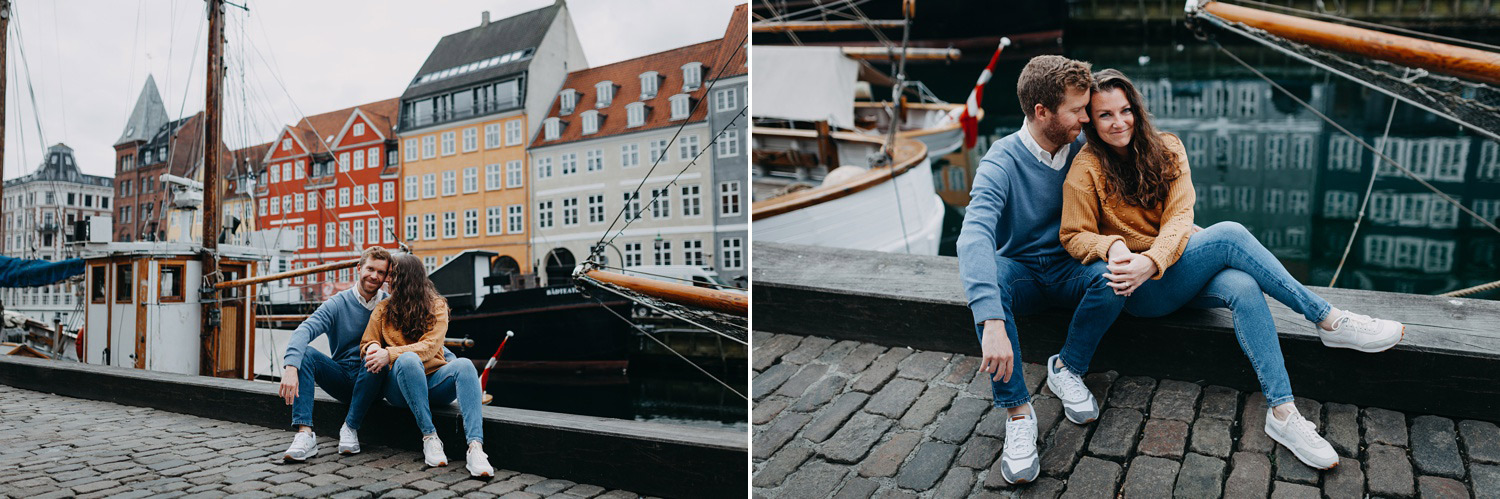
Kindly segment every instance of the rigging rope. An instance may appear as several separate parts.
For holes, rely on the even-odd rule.
[[[1329,287],[1335,287],[1342,269],[1346,262],[1358,233],[1373,191],[1373,185],[1378,177],[1379,167],[1372,167],[1370,178],[1356,219],[1342,256],[1333,276],[1330,281]],[[1389,142],[1389,134],[1395,112],[1400,102],[1394,99],[1392,104],[1380,143],[1383,149]]]
[[[1467,288],[1439,294],[1438,296],[1451,297],[1460,297],[1492,290],[1500,289],[1500,281],[1495,281],[1489,283]]]
[[[725,388],[736,394],[738,396],[748,401],[750,399],[738,390],[716,377],[700,366],[694,363],[641,327],[607,306],[596,297],[594,299],[599,302],[602,307],[625,322],[631,327],[639,331],[647,337],[672,353]]]

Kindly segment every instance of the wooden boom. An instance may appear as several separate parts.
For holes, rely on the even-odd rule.
[[[331,263],[284,272],[218,283],[213,284],[215,289],[225,289],[235,287],[241,287],[311,274],[358,266],[359,260],[355,259]]]
[[[1196,12],[1211,14],[1226,21],[1238,23],[1266,31],[1286,39],[1322,48],[1357,54],[1406,66],[1415,67],[1495,85],[1500,85],[1500,54],[1345,25],[1268,12],[1246,7],[1212,1],[1188,0],[1188,11],[1190,15]]]
[[[674,303],[708,309],[741,317],[748,316],[748,295],[726,291],[704,288],[691,285],[667,282],[647,278],[595,270],[590,270],[584,274],[593,279],[627,288],[643,294]]]
[[[905,21],[900,20],[873,20],[869,21],[815,21],[757,22],[752,24],[752,31],[756,33],[788,32],[793,31],[832,31],[865,29],[869,27],[880,29],[894,29],[904,27]]]
[[[902,55],[903,49],[889,49],[881,47],[846,46],[841,49],[845,56],[855,59],[874,60],[887,60],[898,58]],[[904,49],[905,57],[909,60],[928,60],[957,61],[961,56],[961,50],[954,48],[909,48]]]

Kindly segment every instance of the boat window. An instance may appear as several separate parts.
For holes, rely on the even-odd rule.
[[[97,265],[91,266],[90,281],[90,291],[91,303],[106,303],[107,287],[107,269],[105,265]]]
[[[132,292],[134,284],[133,273],[133,262],[124,262],[116,265],[116,274],[115,278],[116,286],[116,291],[115,295],[117,303],[132,303]]]
[[[159,276],[160,294],[160,301],[165,302],[180,302],[184,301],[183,281],[184,275],[184,264],[162,264],[160,270]]]

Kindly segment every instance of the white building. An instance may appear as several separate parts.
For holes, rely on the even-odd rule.
[[[96,216],[110,216],[113,191],[113,178],[82,174],[78,168],[72,148],[60,143],[49,148],[42,164],[30,174],[4,182],[5,255],[10,257],[59,261],[76,256],[66,243],[75,240],[74,222],[88,220]],[[66,324],[82,320],[76,312],[80,306],[79,285],[66,282],[38,287],[0,289],[6,308],[45,323],[60,319]]]

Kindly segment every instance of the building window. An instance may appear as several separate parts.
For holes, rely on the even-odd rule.
[[[552,163],[552,157],[537,157],[534,161],[534,169],[536,170],[539,179],[551,178],[553,176]]]
[[[351,188],[353,196],[352,205],[357,206],[365,204],[365,189],[360,186],[355,186]]]
[[[563,198],[561,201],[561,210],[562,226],[574,226],[578,225],[579,219],[579,215],[578,198],[575,197],[571,198]]]
[[[642,102],[635,102],[626,105],[627,114],[627,127],[638,127],[644,124],[646,113],[646,105]]]
[[[305,211],[305,199],[303,193],[294,193],[294,207],[296,212],[301,212]]]
[[[463,170],[463,193],[473,193],[478,192],[478,167],[468,167]]]
[[[452,170],[447,170],[442,172],[442,195],[447,196],[457,195],[457,191],[456,172]]]
[[[682,88],[684,92],[695,90],[701,86],[702,82],[702,63],[698,62],[690,62],[682,66],[683,78],[684,83]]]
[[[479,213],[477,209],[467,209],[464,213],[464,237],[477,237],[479,234]]]
[[[318,226],[315,224],[308,224],[306,227],[306,246],[310,248],[314,248],[318,247]]]
[[[634,220],[640,212],[639,192],[631,191],[623,192],[622,200],[624,205],[623,219],[626,221]]]
[[[648,141],[649,147],[649,155],[647,159],[653,162],[663,161],[666,159],[663,154],[667,151],[668,139],[659,139],[657,140]]]
[[[506,188],[517,188],[522,187],[524,178],[522,168],[522,162],[519,160],[512,160],[507,162],[506,167]]]
[[[336,246],[337,230],[335,222],[327,222],[325,225],[325,231],[324,246],[327,248],[332,248]]]
[[[701,215],[700,185],[686,185],[681,187],[681,199],[684,217],[696,217]]]
[[[576,105],[577,93],[574,89],[563,89],[559,95],[559,115],[568,115],[572,113]]]
[[[670,218],[670,187],[664,187],[659,189],[652,189],[652,219],[663,219]]]
[[[639,166],[639,143],[621,144],[621,166],[624,168]]]
[[[350,201],[349,188],[339,188],[338,193],[338,202],[340,207],[346,207],[350,205]]]
[[[672,265],[671,258],[671,241],[667,240],[656,241],[654,256],[654,265]]]
[[[269,169],[270,173],[270,183],[276,183],[280,182],[280,168],[274,165]],[[150,184],[143,184],[143,192],[145,192],[145,187]]]
[[[310,211],[318,211],[318,204],[319,194],[315,191],[307,194],[307,209]],[[327,203],[324,204],[327,206]]]
[[[350,229],[350,223],[346,221],[338,223],[338,246],[348,246],[350,243],[350,238],[351,234]]]
[[[391,243],[395,242],[395,230],[394,217],[385,217],[382,219],[383,237],[383,243]]]
[[[367,220],[366,228],[367,226],[367,240],[368,244],[373,245],[378,244],[380,237],[380,219],[376,218],[371,218]]]
[[[436,174],[432,173],[423,174],[422,181],[422,198],[427,199],[436,197]]]
[[[372,168],[376,168],[380,167],[380,156],[378,147],[372,147],[368,149],[367,156],[367,167]],[[300,160],[299,162],[299,168],[300,166]]]
[[[364,157],[364,150],[358,150],[353,152],[353,159],[352,168],[355,170],[359,170],[363,169],[365,164]]]
[[[292,171],[295,179],[300,180],[305,178],[305,162],[299,159],[293,167]]]
[[[441,139],[442,155],[446,156],[456,154],[456,149],[455,132],[451,131],[441,133]]]
[[[491,236],[504,234],[503,217],[502,208],[498,206],[494,206],[486,208],[486,234]]]
[[[738,130],[724,130],[716,142],[716,147],[717,157],[724,158],[736,156],[739,154],[738,135]]]
[[[487,124],[485,128],[485,148],[490,149],[500,147],[500,125],[497,123]]]
[[[427,159],[436,158],[436,137],[432,135],[422,137],[422,158]]]
[[[688,135],[681,138],[679,142],[679,159],[684,161],[693,160],[697,155],[699,151],[699,137],[696,135]]]
[[[703,245],[701,240],[685,240],[683,243],[683,254],[684,260],[683,264],[687,265],[700,266],[704,266],[704,255],[702,249]]]
[[[615,87],[612,81],[605,80],[595,85],[596,95],[596,108],[604,108],[611,105]]]
[[[626,243],[623,253],[625,261],[623,262],[625,267],[636,267],[642,265],[642,258],[641,243],[638,242],[634,243]]]
[[[690,109],[690,97],[686,94],[677,94],[669,98],[671,113],[670,120],[677,120],[686,119],[689,115]]]
[[[436,257],[432,256],[423,257],[424,266],[426,270],[429,274],[433,272],[437,267],[436,262]]]
[[[437,240],[436,218],[436,214],[431,213],[423,214],[423,235],[425,240]]]
[[[292,139],[288,138],[282,140],[281,147],[282,151],[290,151],[291,149]],[[145,162],[149,163],[150,161],[149,159]]]
[[[552,210],[553,206],[553,202],[549,200],[547,201],[538,202],[538,210],[537,214],[538,222],[538,228],[540,229],[553,228],[553,215]]]
[[[269,203],[270,207],[270,215],[276,215],[280,214],[280,205],[279,198],[272,198]],[[142,207],[141,211],[143,218],[149,218],[149,214],[150,208],[155,205],[147,204]]]
[[[598,195],[591,195],[587,197],[588,222],[592,224],[604,223],[605,214],[604,195],[600,194]]]
[[[524,231],[524,206],[519,204],[515,204],[507,206],[507,231],[512,234],[518,234]]]
[[[649,71],[641,74],[639,77],[641,92],[640,99],[645,100],[650,99],[655,97],[658,91],[659,77],[658,73],[654,71]]]
[[[736,216],[740,214],[740,183],[736,181],[724,182],[719,184],[720,190],[720,216]]]
[[[491,164],[486,166],[486,184],[486,190],[496,190],[502,188],[501,177],[501,168],[499,164]]]
[[[742,238],[726,238],[722,240],[722,267],[727,270],[737,270],[743,268],[743,260],[742,256],[743,250]]]
[[[384,190],[383,201],[388,202],[394,201],[396,197],[395,192],[395,181],[385,181],[383,184]]]
[[[511,146],[519,145],[522,140],[521,120],[517,119],[505,123],[506,145]]]
[[[365,239],[365,221],[361,220],[356,220],[352,222],[352,230],[351,234],[353,243],[356,247],[363,246]]]
[[[418,154],[417,139],[414,138],[405,140],[404,144],[405,154],[405,161],[415,161],[419,159]]]
[[[414,175],[407,175],[405,178],[405,183],[403,200],[410,201],[419,199],[418,194],[418,177]]]
[[[715,91],[714,100],[715,106],[714,108],[716,112],[721,112],[733,110],[737,105],[737,89],[733,88],[728,88]]]
[[[350,170],[350,164],[349,153],[345,152],[346,153],[340,153],[337,158],[338,168],[338,172],[346,172]]]
[[[589,110],[580,114],[582,121],[582,134],[587,135],[596,133],[598,131],[599,123],[599,113],[593,110]]]
[[[418,225],[417,216],[413,215],[408,215],[405,219],[405,240],[409,241],[418,239]]]
[[[586,152],[586,171],[601,171],[604,169],[603,162],[603,150],[595,149]]]
[[[552,117],[554,118],[547,118],[544,122],[544,128],[545,140],[556,140],[560,135],[561,127],[561,123],[558,118]]]
[[[267,200],[264,198],[258,200],[258,214],[263,217],[268,215],[267,206]],[[121,208],[121,216],[123,222],[128,222],[129,220],[130,207],[126,206]]]
[[[560,155],[559,168],[561,175],[567,175],[577,173],[577,153],[565,153]]]
[[[463,152],[472,152],[478,150],[478,129],[471,127],[463,130]]]

